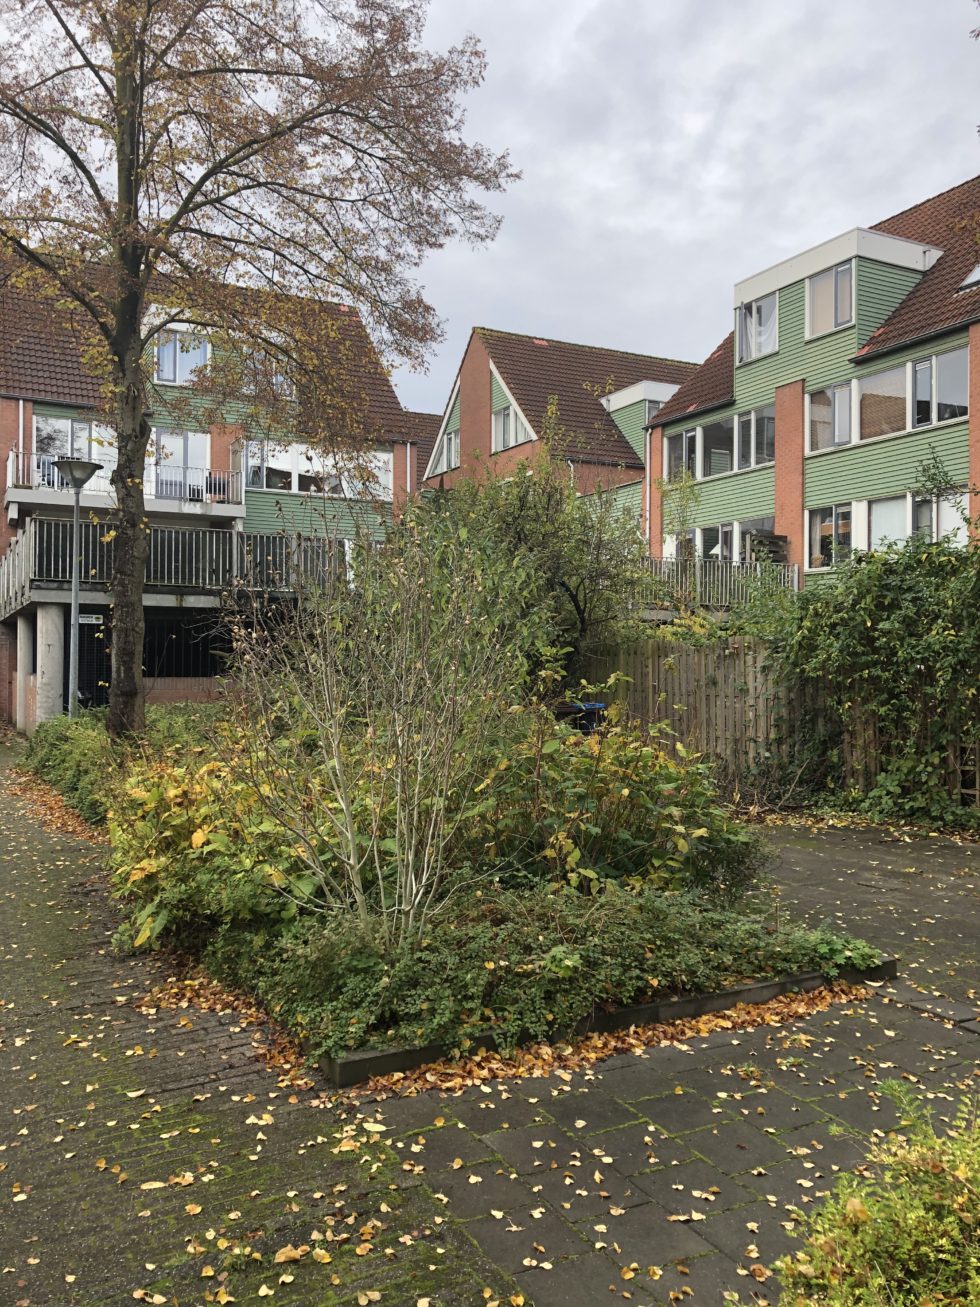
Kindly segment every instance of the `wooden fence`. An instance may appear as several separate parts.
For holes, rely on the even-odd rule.
[[[663,722],[687,747],[716,758],[733,780],[777,755],[796,709],[794,696],[781,685],[768,667],[766,646],[762,641],[734,638],[700,648],[663,640],[651,640],[642,645],[610,655],[597,655],[588,660],[585,678],[598,683],[619,671],[630,679],[619,692],[634,716],[646,722]]]

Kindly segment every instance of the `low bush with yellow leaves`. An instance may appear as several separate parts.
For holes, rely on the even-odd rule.
[[[894,1082],[887,1086],[905,1117],[900,1129],[872,1147],[868,1175],[842,1175],[831,1198],[808,1216],[805,1247],[776,1265],[783,1284],[780,1307],[976,1307],[980,1300],[980,1106],[975,1100],[962,1102],[949,1127],[939,1133],[906,1087]]]

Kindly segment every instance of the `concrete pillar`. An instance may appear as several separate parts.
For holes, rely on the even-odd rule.
[[[33,614],[23,613],[17,616],[17,643],[15,705],[15,723],[17,731],[27,734],[35,724],[29,720],[29,684],[32,673],[34,640],[34,623]]]
[[[64,711],[64,677],[66,604],[38,604],[37,614],[36,699],[35,724],[57,717]]]

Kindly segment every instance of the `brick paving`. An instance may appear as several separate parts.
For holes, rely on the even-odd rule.
[[[866,1134],[887,1131],[898,1118],[880,1083],[893,1077],[914,1085],[941,1118],[977,1085],[978,1032],[971,1028],[976,960],[976,850],[935,842],[877,850],[872,833],[779,831],[783,892],[812,914],[840,918],[886,945],[909,951],[914,984],[958,1001],[944,1020],[907,1005],[924,999],[907,981],[862,1003],[837,1007],[781,1028],[718,1032],[688,1045],[614,1057],[588,1073],[492,1083],[460,1092],[363,1104],[359,1113],[282,1085],[254,1056],[251,1037],[232,1016],[198,1012],[141,1014],[130,1001],[165,974],[160,960],[113,957],[107,943],[112,923],[98,878],[100,849],[41,829],[12,795],[0,795],[0,1300],[21,1307],[218,1302],[453,1307],[514,1300],[535,1307],[627,1301],[637,1307],[680,1301],[718,1305],[732,1289],[746,1302],[776,1299],[775,1284],[752,1276],[791,1246],[796,1211],[819,1201],[838,1172],[861,1163]],[[289,1245],[304,1251],[298,1261],[273,1261]],[[388,1130],[367,1131],[360,1114]],[[339,1149],[346,1130],[357,1147]]]

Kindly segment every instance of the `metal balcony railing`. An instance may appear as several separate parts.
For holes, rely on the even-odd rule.
[[[318,583],[347,566],[343,541],[281,534],[186,527],[151,526],[145,585],[148,592],[200,592],[216,595],[235,588],[281,593],[295,592],[304,583]],[[0,619],[27,603],[33,588],[68,589],[72,578],[72,525],[70,520],[32,517],[0,560]],[[116,537],[110,525],[82,521],[79,539],[80,581],[83,590],[107,591],[111,585]]]
[[[242,504],[242,477],[240,472],[186,467],[167,462],[146,466],[144,477],[144,496],[149,501],[159,501],[158,506],[176,503]],[[72,489],[55,466],[57,455],[27,454],[14,450],[8,456],[7,489],[51,490],[69,495]],[[107,466],[92,478],[85,488],[85,493],[115,497],[110,480],[112,468]]]
[[[745,603],[755,594],[799,589],[799,570],[797,565],[771,562],[733,562],[714,559],[649,559],[649,582],[645,601],[652,608],[677,607],[728,609]]]

